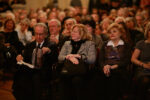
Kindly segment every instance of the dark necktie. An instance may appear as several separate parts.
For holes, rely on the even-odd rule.
[[[37,58],[38,53],[39,48],[40,50],[40,45],[39,43],[37,47],[36,45],[35,57],[35,68],[38,68],[38,64],[37,62],[38,56]]]

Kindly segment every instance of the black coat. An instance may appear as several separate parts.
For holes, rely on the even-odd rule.
[[[8,32],[1,31],[0,34],[3,34],[5,38],[5,43],[10,43],[10,45],[14,46],[18,54],[22,53],[22,51],[24,48],[23,44],[20,42],[16,31]]]
[[[51,72],[52,66],[57,60],[58,52],[57,47],[53,44],[47,41],[45,41],[42,47],[46,47],[50,48],[51,52],[49,53],[44,54],[42,58],[43,62],[43,64],[41,68],[39,69],[32,69],[26,66],[18,66],[18,71],[16,73],[14,80],[13,88],[14,90],[14,95],[17,99],[22,100],[32,99],[33,100],[41,100],[42,96],[43,90],[45,87],[49,87],[50,86],[51,76]],[[32,64],[32,56],[33,50],[34,50],[36,46],[36,42],[35,41],[28,44],[27,44],[25,48],[23,53],[24,61],[28,63]]]
[[[0,70],[3,69],[3,71],[7,73],[7,72],[10,73],[11,73],[15,72],[16,66],[16,57],[17,53],[14,47],[13,46],[7,47],[3,44],[0,43]]]
[[[43,65],[42,69],[49,68],[51,67],[49,66],[53,66],[51,65],[57,61],[57,56],[58,54],[56,45],[51,43],[47,41],[45,41],[42,46],[42,47],[46,47],[50,48],[51,52],[49,53],[45,53],[47,54],[43,55]],[[33,42],[29,44],[27,44],[26,48],[25,46],[23,57],[24,55],[24,61],[31,64],[32,62],[32,55],[33,51],[36,47],[36,42],[35,41]]]

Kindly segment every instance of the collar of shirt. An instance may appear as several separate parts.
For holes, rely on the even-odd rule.
[[[43,40],[40,44],[40,48],[41,48],[44,42]],[[40,43],[36,42],[36,46],[38,46],[38,44]]]
[[[107,44],[107,46],[111,46],[115,47],[114,43],[110,40]],[[123,40],[119,40],[117,47],[119,45],[124,45],[124,41]]]
[[[58,34],[55,36],[58,41],[59,39],[59,34]]]

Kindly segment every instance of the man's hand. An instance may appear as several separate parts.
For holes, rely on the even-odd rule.
[[[70,30],[64,29],[65,30],[61,33],[66,36],[70,36],[70,33],[72,32],[68,31]]]
[[[44,54],[52,52],[51,51],[48,47],[43,47],[42,50],[43,55]]]
[[[4,44],[6,47],[10,47],[10,43],[6,43]]]
[[[59,41],[54,35],[53,35],[50,35],[50,41],[55,42],[57,45]]]
[[[23,61],[23,56],[22,55],[18,55],[16,58],[17,62]]]

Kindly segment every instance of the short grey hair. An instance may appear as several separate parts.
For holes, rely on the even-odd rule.
[[[22,22],[19,23],[25,24],[29,26],[30,24],[30,20],[27,18],[24,19],[20,21]]]
[[[118,20],[124,21],[122,22],[125,22],[125,18],[123,17],[118,16],[115,20],[116,23]]]
[[[36,23],[38,24],[34,25],[34,32],[35,30],[35,29],[37,26],[45,28],[44,29],[44,33],[47,34],[48,33],[48,29],[46,25],[47,24],[41,23]]]
[[[103,25],[104,22],[108,22],[110,24],[114,23],[112,22],[114,21],[108,18],[106,18],[102,20],[100,24],[101,25]]]
[[[76,19],[72,18],[68,18],[66,21],[70,20],[73,21],[74,24],[78,24],[77,23]]]
[[[52,19],[48,21],[48,25],[49,27],[49,23],[54,22],[52,21],[57,22],[58,27],[61,27],[61,22],[57,19]]]

